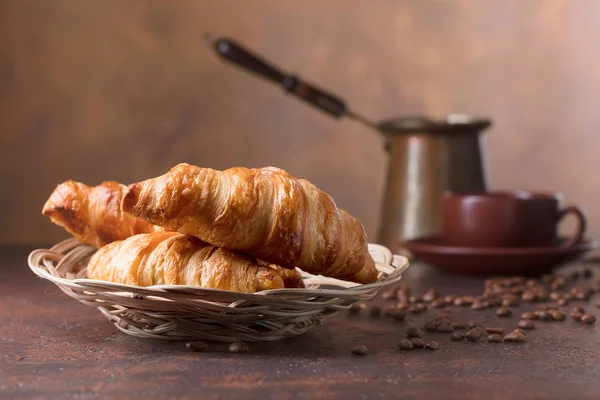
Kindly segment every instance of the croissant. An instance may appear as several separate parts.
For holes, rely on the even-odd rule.
[[[256,169],[236,168],[220,171],[180,163],[164,175],[128,186],[122,205],[123,211],[159,226],[197,237],[214,245],[249,254],[254,257],[290,269],[297,267],[307,272],[362,283],[371,283],[377,279],[377,271],[373,260],[369,255],[365,231],[360,222],[336,206],[332,198],[306,180],[296,179],[281,169],[270,167]]]
[[[176,232],[156,232],[156,233],[136,235],[122,241],[116,241],[101,248],[92,256],[87,267],[87,278],[140,286],[163,285],[190,285],[208,288],[250,293],[264,290],[284,288],[283,279],[272,268],[261,266],[254,260],[246,256],[202,242],[196,238],[183,235]]]
[[[114,181],[104,182],[94,188],[81,183],[70,180],[57,186],[43,207],[42,214],[50,218],[52,222],[64,228],[81,242],[89,244],[99,248],[116,240],[121,240],[136,234],[153,232],[163,230],[139,218],[133,217],[121,211],[121,203],[126,186]]]
[[[291,269],[283,268],[274,264],[267,263],[261,260],[257,260],[258,264],[261,265],[267,266],[275,270],[283,280],[285,288],[305,288],[304,280],[301,273],[296,269]]]

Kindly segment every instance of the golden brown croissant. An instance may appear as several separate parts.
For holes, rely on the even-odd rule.
[[[273,269],[280,275],[283,280],[285,288],[305,288],[305,284],[301,273],[296,269],[291,269],[283,268],[271,263],[267,263],[261,260],[257,260],[258,264],[267,266]]]
[[[117,241],[100,248],[92,257],[87,267],[87,278],[140,286],[163,285],[189,285],[240,292],[253,293],[258,291],[284,288],[283,279],[271,268],[259,265],[255,260],[243,255],[207,244],[195,238],[174,232],[157,232],[149,234],[139,234],[122,241]]]
[[[78,240],[99,248],[116,240],[121,240],[136,234],[162,231],[162,229],[138,218],[133,217],[121,211],[121,203],[126,186],[114,181],[104,182],[94,188],[81,183],[70,180],[57,186],[43,207],[42,214],[50,218],[52,222],[64,228]]]
[[[298,267],[307,272],[363,283],[370,283],[376,281],[377,273],[373,259],[369,255],[365,231],[360,222],[336,206],[332,198],[306,180],[296,179],[281,169],[271,167],[256,169],[236,168],[220,171],[180,163],[163,176],[130,185],[121,205],[124,211],[160,226],[194,236],[214,245],[249,254],[257,258],[287,268]]]

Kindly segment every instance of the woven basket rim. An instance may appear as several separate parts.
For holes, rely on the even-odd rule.
[[[237,340],[258,341],[269,341],[301,335],[314,326],[322,324],[324,319],[350,307],[353,303],[370,300],[384,287],[397,283],[409,265],[407,257],[392,254],[385,246],[369,244],[369,250],[379,272],[377,282],[364,285],[303,273],[306,288],[288,288],[249,293],[182,285],[159,285],[144,287],[76,277],[84,275],[87,262],[96,249],[68,238],[49,249],[38,249],[31,252],[28,258],[28,265],[35,275],[51,282],[67,295],[88,306],[96,307],[118,330],[134,337],[171,340],[212,340],[229,342]]]
[[[248,293],[186,285],[165,285],[139,286],[86,278],[80,278],[70,279],[55,275],[40,267],[36,261],[43,252],[47,257],[49,252],[56,253],[57,259],[65,255],[55,250],[62,248],[88,247],[91,254],[96,251],[95,247],[80,242],[72,238],[57,243],[49,249],[40,248],[32,251],[28,257],[28,264],[31,270],[38,276],[54,283],[69,286],[73,285],[96,286],[110,289],[113,294],[121,293],[142,292],[147,292],[146,296],[159,295],[168,292],[185,292],[190,295],[196,292],[220,294],[232,294],[243,297],[243,300],[250,300],[255,296],[276,296],[296,294],[303,295],[310,293],[311,297],[316,295],[343,296],[350,291],[374,289],[389,285],[391,280],[395,281],[400,279],[401,275],[410,265],[408,258],[400,255],[392,254],[390,250],[379,244],[369,243],[369,248],[389,254],[390,259],[388,263],[375,262],[378,271],[393,269],[385,279],[368,284],[359,284],[319,275],[313,275],[301,270],[303,278],[323,281],[322,284],[336,286],[347,286],[339,289],[329,289],[287,288],[266,290],[254,293]]]

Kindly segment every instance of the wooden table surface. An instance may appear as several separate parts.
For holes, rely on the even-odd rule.
[[[204,353],[187,352],[184,344],[137,339],[118,332],[99,312],[68,297],[50,283],[36,278],[26,265],[27,249],[1,249],[0,254],[0,270],[4,273],[0,283],[0,397],[20,399],[85,398],[124,398],[295,399],[325,398],[372,399],[398,398],[417,399],[600,399],[600,324],[588,326],[569,319],[564,322],[538,322],[535,330],[528,333],[528,343],[452,342],[448,333],[426,333],[426,339],[439,341],[439,350],[397,351],[395,346],[409,326],[423,327],[424,322],[435,315],[433,309],[422,315],[409,315],[404,322],[396,322],[384,317],[337,315],[301,337],[273,343],[252,344],[249,354],[229,354],[226,345],[214,344]],[[480,294],[483,279],[443,276],[426,266],[414,263],[403,279],[416,293],[435,286],[441,293]],[[498,319],[491,310],[479,311],[462,308],[453,312],[453,319],[478,319],[486,326],[515,328],[518,318]],[[351,356],[350,347],[361,343],[368,346],[371,355],[363,357]],[[523,305],[514,310],[516,315],[536,307],[532,305]],[[590,313],[600,314],[592,304],[584,304]]]

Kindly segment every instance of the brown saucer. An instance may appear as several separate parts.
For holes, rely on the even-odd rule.
[[[557,246],[531,247],[463,247],[444,245],[440,236],[431,236],[410,240],[403,245],[414,255],[416,259],[432,265],[445,272],[457,273],[507,275],[536,275],[544,273],[561,264],[575,259],[588,251],[598,247],[598,242],[586,240],[568,249]]]

